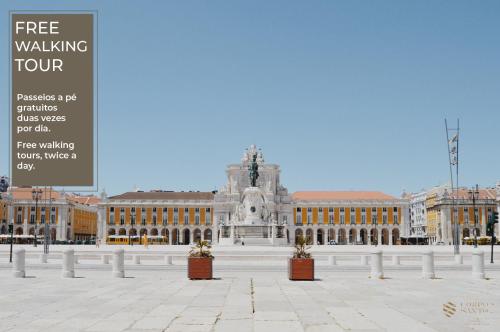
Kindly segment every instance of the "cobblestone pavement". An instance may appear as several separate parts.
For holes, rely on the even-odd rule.
[[[185,271],[173,268],[160,270],[149,269],[145,266],[128,269],[124,279],[112,278],[109,270],[86,268],[76,268],[77,279],[62,279],[60,269],[52,267],[28,267],[26,279],[14,279],[5,265],[0,271],[0,331],[232,331],[417,331],[500,331],[500,271],[487,271],[488,280],[472,280],[470,271],[447,270],[438,273],[438,279],[422,280],[418,271],[393,270],[386,273],[387,278],[382,280],[370,280],[366,271],[317,271],[318,280],[311,282],[292,282],[287,279],[285,271],[267,270],[266,266],[256,266],[254,271],[232,271],[228,268],[215,272],[215,281],[187,281]]]

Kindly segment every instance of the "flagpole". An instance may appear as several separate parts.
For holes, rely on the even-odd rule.
[[[458,222],[455,217],[456,200],[458,195],[458,153],[459,131],[459,120],[457,119],[457,129],[448,128],[447,121],[445,118],[445,125],[447,140],[448,155],[449,159],[450,180],[452,196],[452,203],[451,220],[453,224],[453,233],[454,254],[458,255],[460,252],[459,244],[460,246],[459,226]],[[455,179],[456,185],[454,185],[453,173],[453,169],[454,165],[456,175]],[[451,130],[456,132],[450,140],[449,133]]]

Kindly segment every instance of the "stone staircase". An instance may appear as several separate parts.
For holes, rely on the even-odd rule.
[[[236,236],[239,237],[247,239],[248,238],[268,238],[270,237],[269,230],[265,227],[250,227],[246,226],[248,227],[243,227],[237,228],[236,232]]]
[[[245,246],[272,246],[271,239],[272,238],[252,237],[243,237],[245,238],[240,238],[235,241],[235,245],[242,245],[242,242],[244,242]]]

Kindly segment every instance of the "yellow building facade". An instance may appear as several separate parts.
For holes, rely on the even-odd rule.
[[[0,199],[0,223],[1,223],[3,227],[3,225],[7,224],[7,203],[2,199]]]
[[[71,232],[71,238],[77,241],[82,241],[97,237],[97,205],[99,202],[99,198],[92,196],[73,196],[68,198],[69,203],[69,211],[68,209],[69,219],[72,223]]]
[[[479,189],[475,202],[472,199],[468,189],[461,188],[453,192],[444,187],[429,191],[426,198],[427,220],[427,234],[431,243],[438,242],[443,242],[446,244],[452,244],[455,232],[455,222],[458,222],[459,238],[462,243],[465,238],[473,237],[475,233],[478,237],[486,235],[486,224],[492,217],[493,212],[496,211],[497,206],[496,201],[496,193],[495,189]]]
[[[406,218],[407,202],[379,192],[297,192],[292,195],[293,206],[293,221],[295,228],[294,237],[305,236],[311,243],[318,244],[336,243],[341,244],[382,244],[387,245],[400,244],[401,226]]]
[[[8,195],[4,195],[2,210],[0,212],[0,216],[6,216],[0,227],[0,234],[7,234],[8,230],[8,224],[13,221],[14,227],[14,234],[17,239],[25,241],[34,241],[35,237],[40,241],[44,236],[46,228],[45,225],[48,224],[49,237],[52,242],[61,241],[73,241],[86,240],[91,238],[95,238],[97,231],[97,207],[98,199],[93,196],[81,196],[54,191],[44,188],[36,188],[40,193],[37,201],[33,199],[33,192],[34,188],[15,188],[9,188],[12,195],[12,201],[4,200]],[[9,210],[13,212],[9,216]]]
[[[200,239],[212,241],[213,211],[213,192],[171,192],[157,191],[155,192],[130,192],[108,198],[100,204],[105,216],[105,235],[107,239],[121,237],[141,237],[145,235],[151,238],[161,238],[161,243],[170,244],[183,244],[192,243]]]
[[[323,245],[335,242],[341,244],[370,244],[378,243],[388,245],[400,243],[401,225],[405,221],[406,201],[378,192],[298,192],[291,195],[290,207],[290,218],[284,218],[280,223],[286,230],[287,243],[292,244],[299,235],[306,235],[312,243]],[[105,221],[101,231],[103,241],[122,244],[138,241],[145,235],[152,240],[159,238],[158,243],[169,244],[191,244],[200,239],[218,243],[225,220],[214,220],[214,212],[215,194],[210,192],[159,192],[129,192],[103,199],[100,204],[101,218]],[[228,214],[226,220],[230,220],[236,216]]]

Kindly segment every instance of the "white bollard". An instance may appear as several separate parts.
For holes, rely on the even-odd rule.
[[[104,254],[104,255],[101,256],[101,260],[102,264],[109,264],[109,255]]]
[[[368,256],[364,255],[361,255],[360,262],[360,263],[362,266],[366,266],[368,263]]]
[[[15,249],[13,253],[13,268],[12,273],[13,271],[13,276],[17,278],[24,278],[25,276],[25,249],[20,248],[22,249]]]
[[[455,255],[454,258],[455,264],[461,265],[462,263],[463,265],[463,256],[459,254]]]
[[[394,255],[392,257],[392,264],[395,265],[400,265],[400,256]]]
[[[40,258],[40,263],[47,263],[48,261],[48,254],[42,253],[41,255],[40,253],[39,260]]]
[[[79,257],[76,255],[74,255],[74,264],[79,264]]]
[[[125,277],[124,268],[124,249],[115,249],[113,253],[113,254],[112,275],[117,278],[123,278]]]
[[[484,267],[484,252],[480,249],[474,249],[472,253],[472,277],[475,279],[483,279],[485,278]]]
[[[434,255],[432,250],[426,250],[423,252],[422,259],[422,277],[425,279],[433,279],[435,278],[434,265]]]
[[[140,256],[138,255],[134,255],[133,258],[133,263],[137,265],[142,263],[140,261]]]
[[[167,255],[166,257],[165,255],[165,264],[170,265],[172,265],[172,256]]]
[[[328,264],[331,265],[336,265],[336,257],[332,255],[330,255],[328,260]]]
[[[371,252],[371,270],[370,277],[376,279],[383,279],[384,275],[383,274],[383,259],[382,250],[378,249],[376,249]]]
[[[72,249],[67,249],[63,251],[62,264],[62,277],[65,278],[74,278],[75,274],[74,269],[74,258],[76,257],[74,254],[74,250]]]

